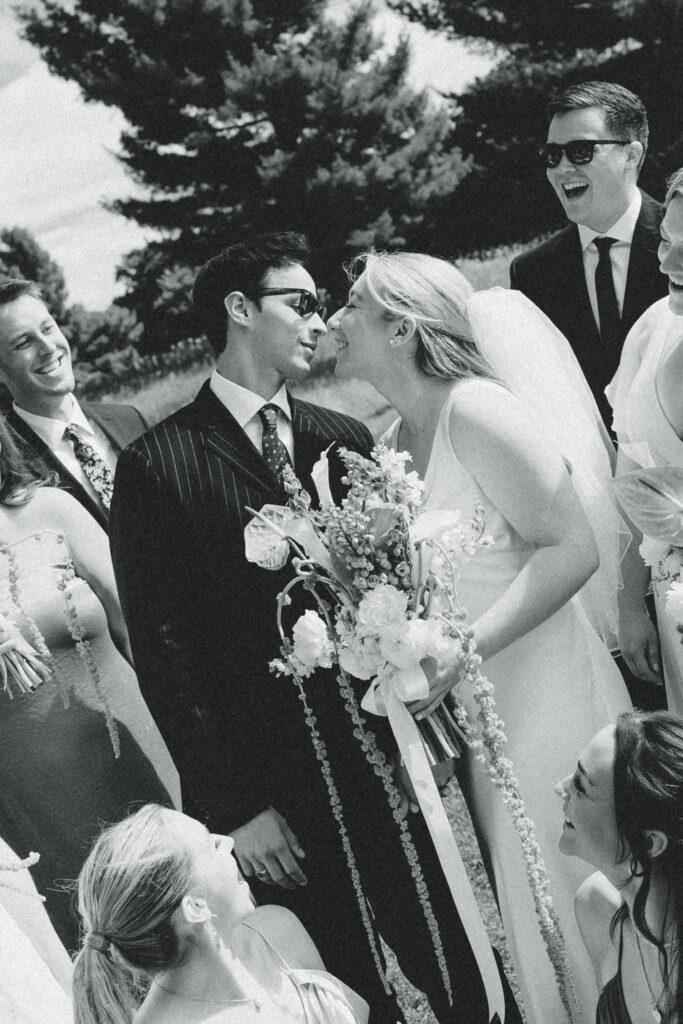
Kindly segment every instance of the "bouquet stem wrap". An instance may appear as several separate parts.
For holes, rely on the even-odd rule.
[[[414,719],[403,703],[396,695],[390,683],[385,680],[379,684],[379,689],[393,733],[413,786],[421,810],[428,828],[456,907],[478,965],[487,996],[490,1021],[496,1012],[502,1022],[505,1018],[503,989],[489,939],[484,926],[448,819],[428,762],[423,741]]]

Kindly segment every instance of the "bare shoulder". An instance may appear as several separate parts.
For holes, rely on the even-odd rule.
[[[455,389],[451,402],[449,429],[456,452],[475,452],[481,448],[483,452],[490,452],[492,444],[516,447],[526,438],[534,440],[537,432],[531,417],[516,395],[503,385],[493,380],[477,378],[463,382]]]
[[[610,926],[614,915],[624,903],[618,891],[601,872],[595,872],[581,884],[575,896],[575,914],[584,943],[595,964],[605,959],[613,945],[610,935]]]
[[[324,965],[316,946],[308,933],[295,914],[283,907],[269,905],[260,907],[244,922],[257,930],[280,954],[290,967],[310,969],[323,969]]]

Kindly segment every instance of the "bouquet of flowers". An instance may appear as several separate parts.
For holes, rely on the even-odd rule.
[[[12,684],[22,693],[29,693],[34,691],[51,676],[51,671],[43,662],[33,647],[25,639],[17,628],[4,616],[0,614],[0,679],[5,693],[13,699]]]
[[[614,484],[618,496],[627,514],[644,535],[640,550],[645,562],[652,567],[652,584],[670,583],[665,596],[667,613],[677,625],[683,625],[683,582],[680,577],[683,567],[683,469],[672,466],[637,469],[623,474],[615,479]]]
[[[299,689],[312,739],[328,788],[361,906],[360,884],[326,750],[305,693],[304,680],[319,668],[339,667],[338,685],[362,748],[382,781],[396,818],[449,995],[450,986],[438,930],[406,823],[397,811],[401,801],[390,770],[360,710],[387,715],[462,920],[480,964],[489,965],[487,992],[500,985],[490,946],[430,770],[435,763],[458,755],[463,742],[473,748],[510,810],[524,850],[528,876],[542,932],[567,1007],[569,977],[561,931],[550,899],[547,872],[509,760],[502,755],[505,738],[493,698],[493,687],[480,672],[481,661],[456,590],[462,562],[493,542],[485,533],[485,509],[477,505],[468,521],[456,511],[423,509],[423,484],[415,472],[406,472],[407,453],[398,453],[379,443],[368,458],[341,448],[340,455],[346,466],[347,495],[338,506],[331,498],[326,452],[311,473],[321,502],[317,510],[291,469],[285,469],[286,506],[265,505],[244,528],[246,558],[266,569],[281,570],[291,555],[295,575],[278,597],[277,617],[282,641],[280,656],[271,662],[271,670],[294,681]],[[479,708],[480,738],[456,692],[451,709],[443,702],[416,726],[408,705],[430,696],[429,677],[439,664],[459,666],[460,682],[467,681]],[[296,621],[288,637],[283,626],[283,613],[294,587],[301,584],[312,593],[318,610],[307,609]],[[353,679],[369,683],[359,705]]]

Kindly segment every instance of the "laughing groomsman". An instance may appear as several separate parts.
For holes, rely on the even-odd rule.
[[[570,86],[548,105],[549,126],[546,143],[540,146],[539,155],[570,224],[554,236],[515,258],[510,267],[511,286],[523,292],[546,313],[569,341],[583,369],[606,425],[611,428],[611,411],[603,391],[617,370],[623,341],[635,321],[654,302],[666,293],[667,281],[659,271],[657,252],[663,207],[636,186],[647,148],[648,125],[645,107],[635,94],[615,83],[593,81]]]
[[[141,414],[133,406],[105,403],[79,403],[73,392],[75,384],[69,343],[45,304],[39,286],[34,282],[8,279],[0,283],[0,380],[10,391],[13,403],[6,417],[8,423],[58,476],[59,485],[77,499],[106,531],[116,462],[123,448],[148,428]]]

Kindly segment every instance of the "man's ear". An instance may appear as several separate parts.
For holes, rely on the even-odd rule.
[[[241,292],[235,290],[224,297],[223,303],[229,320],[244,326],[249,322],[251,314],[249,299]]]
[[[183,920],[188,924],[192,925],[203,924],[212,917],[212,913],[204,897],[196,892],[190,892],[183,897],[179,909]]]
[[[641,161],[644,150],[641,142],[637,140],[633,140],[625,147],[627,158],[627,165],[632,167],[637,170]]]
[[[648,851],[651,859],[658,857],[665,851],[668,845],[668,838],[665,833],[658,830],[648,830],[646,834],[648,841]]]

